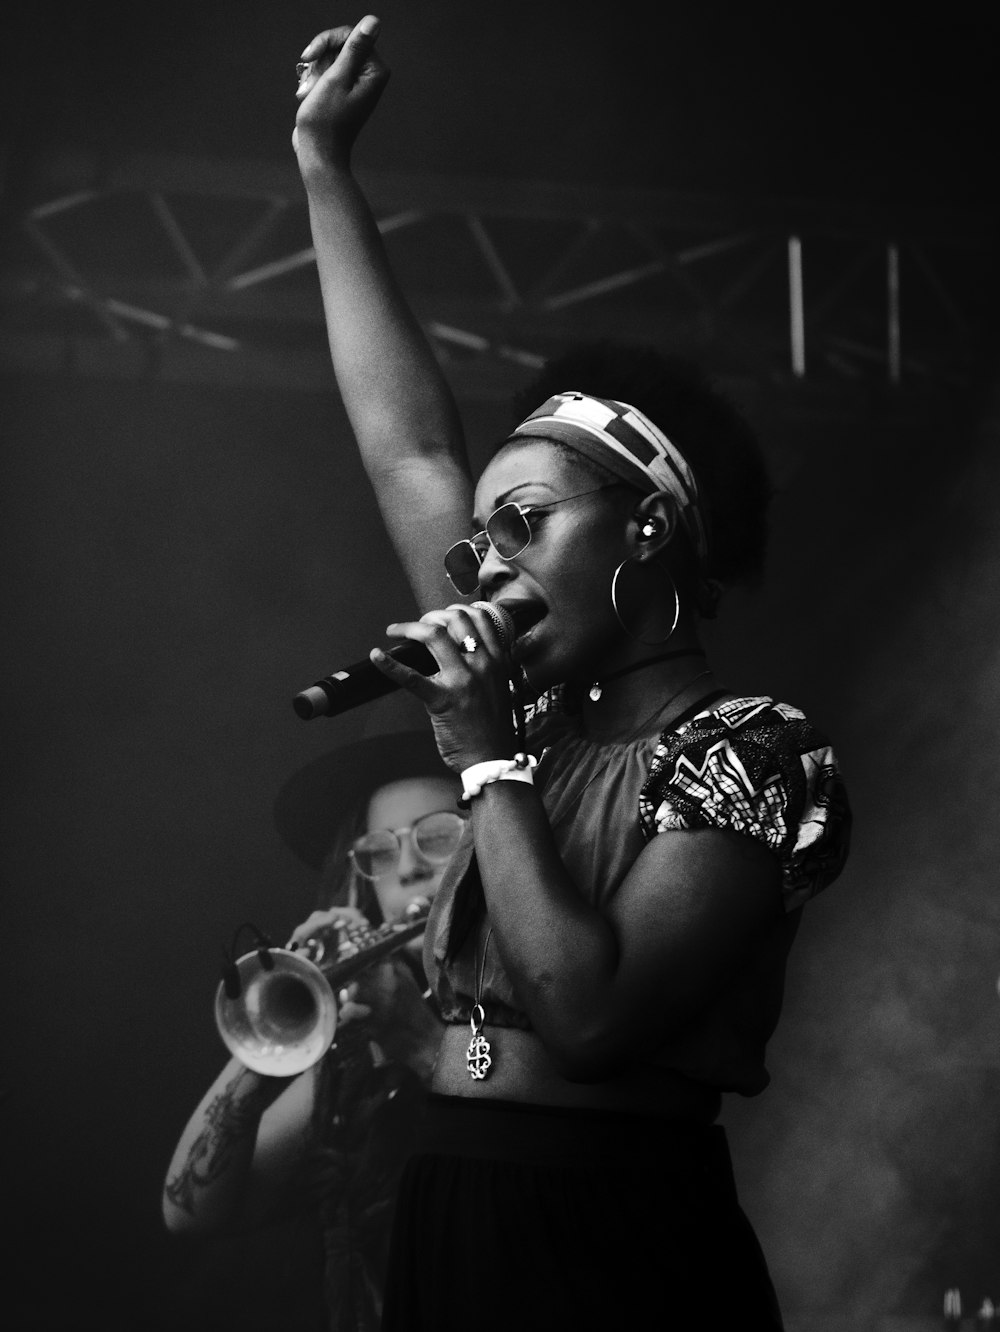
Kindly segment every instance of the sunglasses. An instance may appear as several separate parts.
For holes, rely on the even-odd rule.
[[[512,560],[522,553],[532,541],[533,529],[527,516],[614,487],[610,485],[602,485],[558,500],[535,505],[522,506],[514,502],[508,502],[494,510],[486,521],[484,530],[451,546],[445,553],[444,562],[446,573],[456,591],[463,595],[474,593],[479,588],[479,571],[491,545],[503,560]]]
[[[408,836],[413,850],[423,861],[434,866],[444,866],[458,847],[466,821],[461,815],[448,811],[437,811],[419,817],[410,827],[393,830],[381,829],[360,836],[352,843],[349,856],[359,874],[366,879],[373,881],[396,870],[402,851],[402,837]]]

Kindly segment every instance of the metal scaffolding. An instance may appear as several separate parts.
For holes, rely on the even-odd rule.
[[[717,375],[804,392],[877,382],[897,393],[909,386],[961,385],[968,376],[989,305],[984,277],[992,262],[993,219],[931,208],[885,212],[861,204],[723,197],[526,181],[370,173],[361,177],[399,278],[460,397],[506,397],[527,371],[575,337],[625,339],[695,356]],[[6,370],[72,369],[81,374],[278,385],[322,392],[332,387],[304,195],[294,164],[135,156],[106,161],[67,155],[41,164],[1,270],[5,300],[0,332],[0,363]]]

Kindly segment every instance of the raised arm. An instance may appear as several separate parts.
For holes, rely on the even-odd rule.
[[[355,26],[324,31],[306,46],[294,143],[306,191],[333,365],[340,393],[391,538],[422,610],[454,599],[440,566],[446,546],[467,534],[472,490],[463,436],[455,401],[431,348],[394,278],[371,210],[350,168],[354,140],[380,97],[389,74],[373,50],[379,21],[369,14]]]

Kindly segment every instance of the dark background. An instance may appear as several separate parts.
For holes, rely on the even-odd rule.
[[[720,370],[761,431],[778,483],[768,580],[757,593],[738,593],[709,636],[723,678],[735,688],[787,697],[834,737],[857,813],[853,858],[841,881],[806,911],[764,1096],[726,1109],[744,1201],[764,1243],[792,1329],[872,1328],[939,1312],[945,1287],[960,1285],[968,1307],[1000,1294],[1000,1040],[997,781],[1000,560],[993,99],[997,22],[971,5],[936,13],[702,6],[386,3],[378,9],[393,80],[358,155],[364,170],[701,193],[739,208],[773,197],[856,203],[903,219],[935,209],[960,250],[969,216],[979,239],[968,251],[969,335],[949,374],[827,380]],[[310,36],[345,13],[301,1],[33,7],[8,18],[3,361],[5,594],[4,979],[8,990],[2,1136],[10,1267],[6,1300],[17,1328],[255,1326],[281,1281],[264,1248],[204,1257],[170,1244],[159,1226],[159,1185],[181,1125],[224,1058],[210,1012],[222,947],[247,916],[280,933],[311,910],[316,881],[273,831],[270,806],[282,782],[309,759],[380,724],[379,713],[305,725],[291,713],[290,695],[331,666],[359,657],[410,604],[331,388],[164,374],[155,346],[127,372],[95,373],[77,358],[27,364],[10,349],[25,334],[23,212],[54,193],[40,181],[51,154],[176,154],[288,164],[296,57]],[[508,424],[504,392],[467,394],[461,365],[452,366],[476,453]]]

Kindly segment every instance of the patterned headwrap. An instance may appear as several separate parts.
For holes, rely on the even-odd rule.
[[[578,392],[563,392],[550,398],[517,426],[510,438],[535,437],[565,443],[628,483],[648,492],[665,491],[673,497],[702,569],[707,569],[708,541],[695,477],[685,458],[657,426],[639,410],[623,402],[592,397]]]

